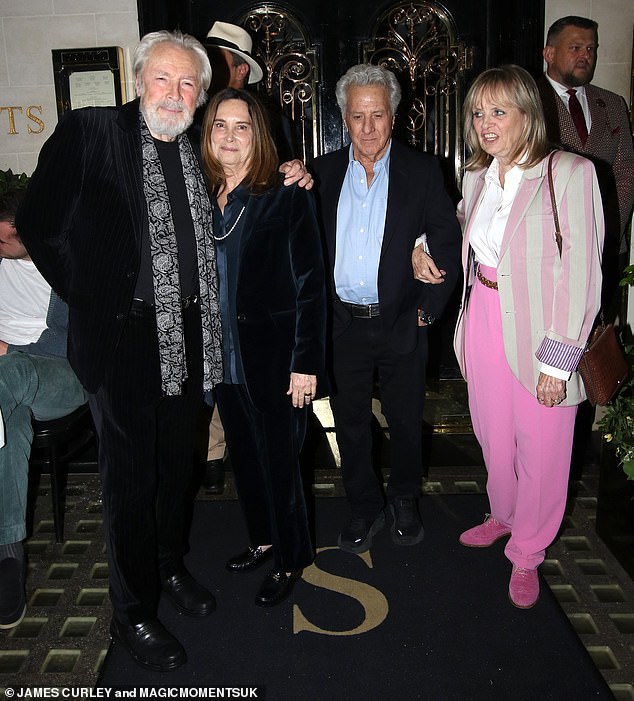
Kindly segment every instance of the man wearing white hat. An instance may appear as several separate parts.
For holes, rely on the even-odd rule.
[[[261,81],[263,77],[262,67],[252,56],[253,41],[249,33],[243,27],[225,22],[216,21],[210,29],[204,42],[213,65],[216,78],[215,77],[210,88],[210,94],[225,88],[244,89]],[[290,121],[280,108],[279,104],[275,103],[264,93],[257,94],[267,113],[273,138],[277,149],[279,160],[285,166],[295,158],[297,151]],[[282,171],[288,175],[288,169],[284,167]]]
[[[224,22],[216,21],[208,33],[205,43],[207,47],[217,47],[227,62],[230,78],[226,87],[242,89],[248,84],[258,83],[264,75],[261,68],[251,55],[252,49],[252,39],[248,32],[239,26]]]

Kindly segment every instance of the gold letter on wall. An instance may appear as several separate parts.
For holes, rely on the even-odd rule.
[[[18,134],[17,130],[15,129],[15,125],[14,110],[19,110],[17,111],[22,112],[22,107],[16,106],[9,106],[5,107],[0,107],[0,113],[5,110],[7,110],[9,115],[9,134],[12,135]]]
[[[36,129],[32,128],[30,123],[27,128],[29,134],[39,134],[44,130],[45,126],[44,122],[40,118],[33,114],[32,110],[38,110],[41,115],[42,109],[42,105],[32,105],[27,107],[26,115],[28,119],[35,123],[39,127]]]

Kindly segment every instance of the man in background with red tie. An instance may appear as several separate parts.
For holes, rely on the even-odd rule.
[[[606,319],[612,322],[620,311],[621,297],[619,284],[623,269],[630,261],[626,234],[634,200],[634,154],[631,129],[625,100],[619,95],[591,84],[596,66],[598,43],[598,26],[595,21],[577,16],[567,16],[556,21],[549,28],[543,54],[547,67],[546,73],[538,79],[537,83],[544,110],[549,139],[557,147],[584,155],[594,163],[601,191],[605,222],[605,236],[602,260],[603,283],[602,288],[602,308]],[[571,466],[571,475],[579,477],[591,448],[590,436],[594,418],[594,407],[586,402],[580,406],[576,419]]]
[[[602,195],[606,228],[603,256],[603,278],[602,305],[605,315],[612,319],[619,310],[618,284],[624,267],[628,262],[626,231],[634,200],[634,152],[626,102],[621,96],[591,84],[597,62],[598,26],[593,20],[575,16],[568,16],[558,20],[549,28],[543,54],[548,69],[538,82],[550,140],[556,146],[585,156],[594,162]]]

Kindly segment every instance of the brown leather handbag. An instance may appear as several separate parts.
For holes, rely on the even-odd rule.
[[[599,311],[599,320],[592,332],[585,348],[577,369],[583,381],[588,401],[593,405],[605,405],[613,398],[627,378],[628,374],[628,364],[621,346],[613,324],[606,324],[603,317],[603,312]],[[548,166],[548,179],[555,226],[555,237],[561,257],[562,240],[553,184],[552,167],[553,152],[549,155]]]

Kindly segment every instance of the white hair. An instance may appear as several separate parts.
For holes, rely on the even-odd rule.
[[[152,50],[159,44],[167,43],[179,48],[192,52],[198,60],[199,65],[198,78],[200,90],[197,100],[197,108],[207,101],[207,91],[211,81],[212,71],[207,52],[203,45],[191,35],[185,34],[178,30],[171,31],[163,30],[146,34],[135,49],[133,59],[133,71],[138,83]]]
[[[346,117],[348,90],[351,86],[363,86],[376,85],[384,87],[387,91],[393,117],[395,115],[401,98],[401,87],[394,73],[384,67],[371,64],[358,64],[350,68],[337,82],[335,91],[337,102],[343,116]]]

